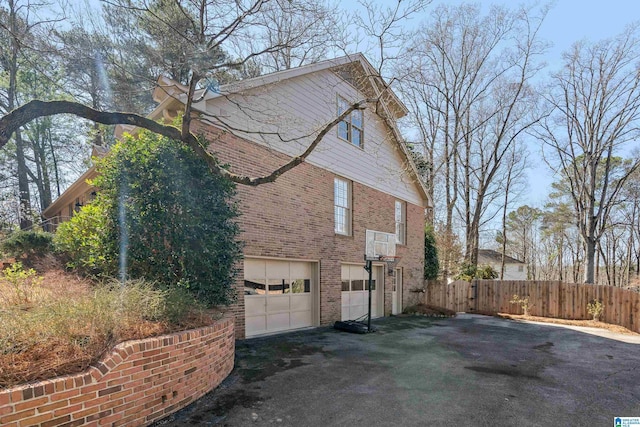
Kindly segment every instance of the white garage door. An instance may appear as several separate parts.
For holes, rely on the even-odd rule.
[[[312,264],[307,262],[282,261],[253,259],[246,259],[244,263],[245,322],[246,326],[245,333],[247,337],[273,332],[282,331],[312,326],[313,322],[312,313]]]
[[[342,265],[342,320],[361,320],[367,317],[369,292],[368,287],[368,273],[362,265]],[[378,300],[379,300],[377,283],[380,276],[380,267],[374,266],[372,281],[372,318],[379,317]]]

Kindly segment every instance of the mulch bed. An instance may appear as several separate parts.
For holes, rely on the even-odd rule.
[[[405,314],[414,315],[418,315],[428,317],[437,317],[441,318],[446,317],[455,317],[457,312],[444,308],[431,305],[422,304],[418,304],[413,306],[407,307],[404,311]]]
[[[591,320],[581,320],[561,319],[544,317],[532,316],[517,315],[505,313],[497,313],[493,315],[500,318],[515,320],[522,320],[539,322],[564,325],[588,327],[593,327],[608,330],[617,333],[631,335],[640,335],[637,333],[622,326]]]

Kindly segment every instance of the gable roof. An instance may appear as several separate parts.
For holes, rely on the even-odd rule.
[[[478,249],[478,262],[480,263],[482,258],[482,263],[491,263],[489,262],[502,263],[502,254],[494,250],[486,249]],[[510,264],[527,264],[524,262],[509,256],[505,255],[505,263]]]
[[[342,68],[350,66],[358,65],[361,73],[365,76],[370,90],[382,98],[386,107],[394,113],[393,118],[398,119],[408,114],[408,109],[386,83],[362,53],[356,53],[294,68],[275,72],[252,78],[241,80],[220,86],[219,90],[215,91],[199,89],[194,96],[201,97],[204,93],[203,101],[226,95],[288,80],[292,78],[325,70]],[[171,97],[183,100],[188,87],[163,76],[158,79],[157,85],[153,92],[153,99],[161,104],[166,98]]]
[[[432,207],[433,203],[425,186],[421,179],[414,161],[396,124],[396,120],[408,114],[408,109],[386,83],[362,53],[357,53],[272,73],[223,85],[216,92],[206,89],[197,90],[194,95],[199,101],[193,105],[194,110],[206,108],[206,103],[211,100],[251,89],[286,81],[293,78],[326,70],[336,71],[344,80],[346,74],[356,74],[360,77],[356,83],[348,81],[368,97],[382,100],[377,112],[383,118],[392,131],[395,146],[399,151],[408,171],[427,207]],[[153,93],[153,97],[160,105],[148,116],[153,119],[168,118],[169,110],[174,110],[185,102],[186,98],[187,87],[166,77],[160,77],[156,88]],[[115,133],[120,133],[124,130],[133,131],[132,127],[118,127]]]

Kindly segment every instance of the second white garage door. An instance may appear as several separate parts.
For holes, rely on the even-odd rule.
[[[368,316],[368,301],[369,297],[368,278],[368,273],[362,265],[355,265],[343,264],[341,268],[342,284],[341,306],[342,310],[341,320],[362,320]],[[372,318],[380,317],[379,301],[381,301],[380,291],[383,285],[380,279],[382,276],[382,268],[374,265],[372,279]]]
[[[245,259],[244,266],[245,290],[245,333],[247,337],[268,333],[308,327],[313,325],[313,294],[312,290],[313,282],[313,264],[309,262],[254,259]]]

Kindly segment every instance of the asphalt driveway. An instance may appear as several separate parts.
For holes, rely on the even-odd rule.
[[[472,315],[462,315],[451,319],[430,319],[419,317],[396,317],[376,320],[379,331],[373,334],[356,335],[325,328],[241,341],[236,344],[236,368],[218,389],[158,425],[169,426],[200,425],[246,426],[251,425],[313,426],[610,426],[616,416],[640,416],[640,344],[627,343],[570,329],[541,324],[532,324]]]

